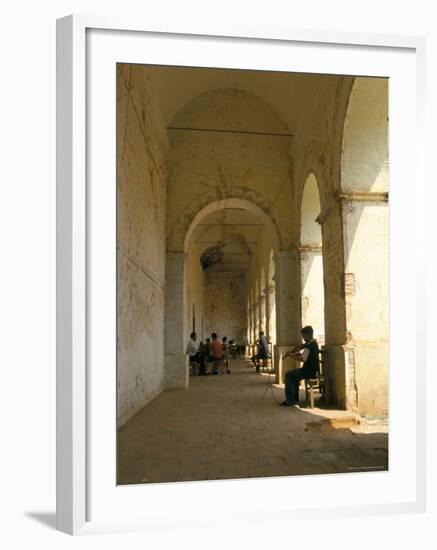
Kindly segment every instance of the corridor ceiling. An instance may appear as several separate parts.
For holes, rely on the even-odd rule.
[[[196,227],[193,234],[193,238],[204,270],[226,272],[244,273],[248,270],[251,259],[258,245],[264,226],[261,220],[253,214],[242,210],[228,208],[216,211],[204,218]]]
[[[193,100],[204,94],[217,90],[236,90],[253,94],[274,110],[283,124],[284,131],[298,139],[300,125],[305,124],[308,117],[315,110],[315,106],[322,98],[331,75],[317,75],[297,73],[182,67],[170,67],[146,65],[144,68],[150,83],[153,95],[158,104],[165,127],[169,129],[180,112]],[[244,274],[248,269],[263,230],[263,222],[253,214],[242,210],[228,209],[209,214],[196,228],[193,236],[204,271],[234,272]],[[222,118],[224,128],[213,128],[227,131],[234,130],[229,115]],[[261,128],[249,128],[241,127],[237,125],[238,131],[264,130]],[[173,130],[169,130],[170,136]]]
[[[183,67],[144,66],[150,76],[155,95],[159,102],[164,124],[168,127],[175,116],[190,100],[212,90],[223,89],[235,89],[252,93],[270,105],[289,128],[291,134],[298,133],[299,125],[305,123],[306,115],[310,113],[324,92],[324,84],[331,76],[314,74],[265,71],[218,69]]]

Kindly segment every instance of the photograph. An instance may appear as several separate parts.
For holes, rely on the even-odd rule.
[[[389,471],[389,77],[204,67],[151,65],[116,63],[116,268],[116,377],[117,485],[336,474]]]

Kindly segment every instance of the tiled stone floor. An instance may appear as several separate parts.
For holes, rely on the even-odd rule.
[[[118,484],[238,478],[383,470],[388,469],[388,442],[387,425],[382,422],[364,423],[358,426],[353,424],[351,415],[344,411],[283,407],[279,407],[269,391],[263,398],[268,377],[258,374],[244,361],[233,361],[231,375],[219,376],[191,377],[188,391],[164,392],[145,407],[120,430],[118,436]],[[283,398],[283,389],[276,386],[275,391],[278,401]]]

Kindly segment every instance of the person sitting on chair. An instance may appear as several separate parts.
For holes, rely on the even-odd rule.
[[[258,351],[251,359],[253,363],[256,368],[256,372],[260,372],[260,361],[264,361],[270,357],[268,344],[265,336],[263,331],[260,331],[259,334],[258,347]]]
[[[212,346],[210,338],[206,338],[205,347],[205,351],[206,371],[208,374],[208,370],[212,371]]]
[[[218,340],[217,333],[212,333],[211,338],[212,336],[212,349],[213,371],[214,374],[225,374],[225,368],[224,364],[223,355],[222,343]]]
[[[198,357],[199,371],[199,376],[206,376],[206,369],[207,351],[206,344],[205,344],[201,341],[199,345]]]
[[[227,338],[225,335],[222,339],[222,345],[223,359],[226,373],[230,374],[231,372],[229,366],[229,347],[228,343]]]
[[[193,366],[193,373],[195,374],[198,366],[199,358],[198,351],[199,353],[199,346],[197,342],[197,334],[193,331],[190,336],[190,340],[189,340],[187,345],[186,352],[189,356],[189,364]]]
[[[280,403],[281,406],[291,406],[299,404],[299,389],[300,381],[306,379],[315,377],[319,371],[319,347],[317,342],[313,337],[313,329],[310,325],[302,328],[301,333],[304,343],[294,348],[283,356],[282,358],[291,357],[303,363],[302,367],[293,369],[287,372],[285,376],[285,400]]]

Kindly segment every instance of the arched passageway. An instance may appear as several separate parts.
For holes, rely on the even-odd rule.
[[[356,414],[384,416],[387,412],[388,328],[388,209],[387,80],[373,78],[179,67],[159,67],[118,64],[117,69],[117,365],[118,482],[125,483],[348,471],[359,467],[387,469],[386,425],[374,439],[364,420],[354,434],[347,428],[323,430],[327,422],[355,424]],[[263,330],[272,350],[276,385],[264,400],[268,373],[256,373],[247,359],[235,359],[230,376],[189,377],[187,341],[193,330],[203,342],[213,331],[243,344],[248,355],[255,354],[259,332]],[[284,359],[284,352],[301,343],[301,326],[312,324],[316,337],[327,349],[325,408],[300,410],[277,406],[286,370],[298,366],[296,359]]]
[[[306,180],[303,191],[301,214],[301,240],[300,249],[302,301],[302,326],[310,325],[313,327],[315,336],[321,345],[325,344],[324,295],[323,272],[322,241],[322,235],[321,226],[316,222],[321,210],[320,200],[317,180],[314,174],[310,174]]]
[[[204,342],[215,331],[220,338],[224,336],[243,345],[247,343],[249,353],[254,353],[259,332],[262,331],[269,336],[272,347],[276,345],[276,339],[271,339],[271,315],[276,309],[273,305],[275,294],[267,277],[274,278],[274,271],[268,275],[274,268],[271,261],[273,251],[278,250],[279,242],[277,229],[271,218],[257,205],[244,199],[230,198],[225,200],[212,202],[195,215],[183,238],[184,253],[168,253],[167,266],[169,291],[184,298],[177,311],[173,300],[168,302],[167,317],[169,321],[167,328],[168,343],[177,343],[178,349],[167,347],[167,381],[174,387],[187,387],[189,380],[189,369],[184,347],[194,325],[193,315],[202,320],[202,332],[197,332]],[[272,324],[276,328],[276,318]]]
[[[285,371],[297,365],[292,360],[282,361],[283,353],[301,342],[301,324],[313,325],[317,337],[325,342],[328,355],[329,404],[336,408],[356,410],[363,414],[387,413],[388,323],[388,208],[387,80],[328,75],[294,74],[165,67],[119,65],[117,69],[118,194],[117,261],[118,307],[117,331],[118,425],[124,424],[163,391],[188,388],[189,378],[186,344],[193,329],[203,341],[212,331],[246,343],[249,354],[254,352],[258,331],[263,330],[272,346],[277,383],[282,382]]]

